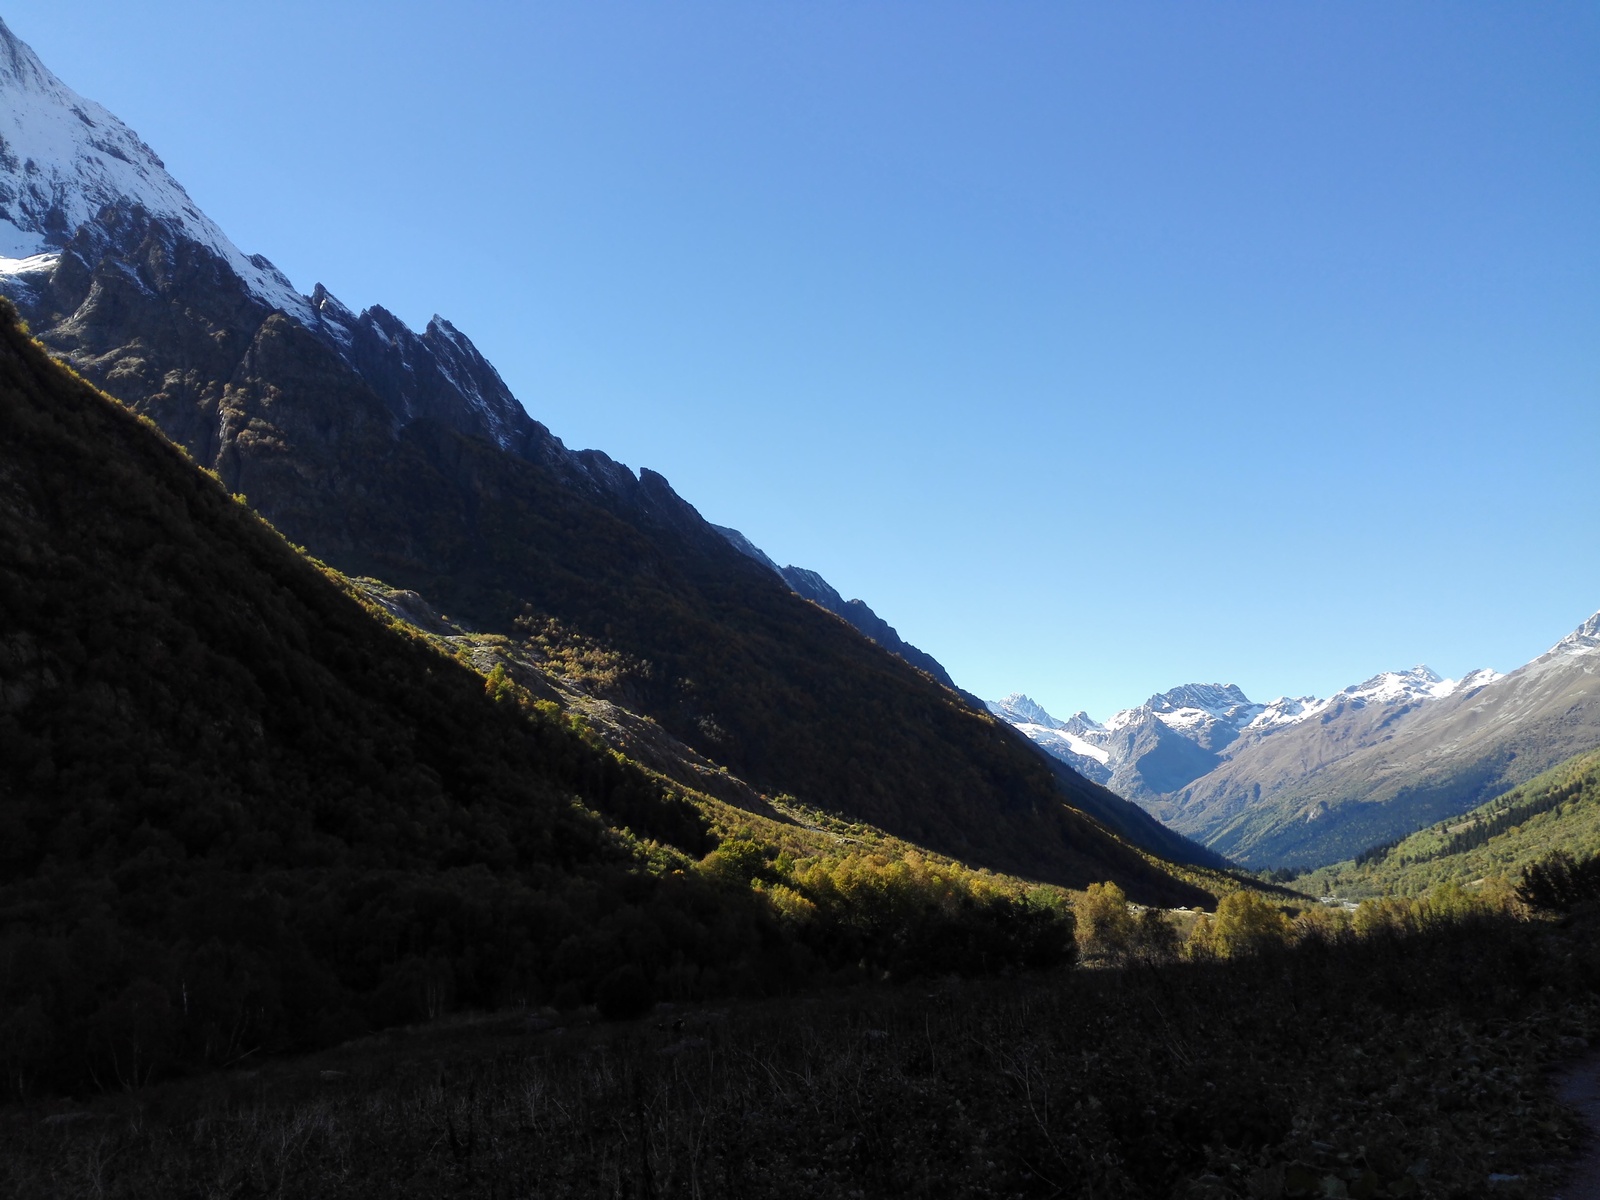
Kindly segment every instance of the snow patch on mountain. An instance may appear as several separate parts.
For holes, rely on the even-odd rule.
[[[1600,652],[1600,612],[1597,612],[1548,651],[1548,655],[1590,654]]]
[[[1254,742],[1323,714],[1335,705],[1414,705],[1477,689],[1504,677],[1496,671],[1481,668],[1455,680],[1446,679],[1422,664],[1408,670],[1384,672],[1326,698],[1281,696],[1265,705],[1252,701],[1234,684],[1187,684],[1153,696],[1138,706],[1118,711],[1100,725],[1081,711],[1068,721],[1057,720],[1028,696],[1017,693],[986,704],[991,712],[1010,723],[1044,749],[1082,770],[1088,760],[1114,773],[1140,752],[1141,731],[1158,724],[1225,760],[1236,743]],[[1584,653],[1600,650],[1600,618],[1599,614],[1558,646],[1558,651]]]
[[[1261,712],[1245,727],[1249,730],[1271,730],[1299,723],[1316,715],[1326,708],[1330,701],[1313,696],[1291,697],[1278,697],[1263,707]]]
[[[5,281],[4,291],[18,298],[32,298],[47,282],[59,259],[59,252],[48,252],[20,258],[0,257],[0,278]]]
[[[1392,703],[1442,698],[1453,693],[1458,685],[1458,681],[1443,678],[1426,666],[1420,664],[1408,670],[1384,672],[1361,683],[1343,689],[1333,699],[1353,700],[1370,703]]]
[[[1056,757],[1102,781],[1105,776],[1089,765],[1109,766],[1110,752],[1100,742],[1107,732],[1081,711],[1067,721],[1058,720],[1025,694],[1014,693],[999,701],[984,701],[990,712],[1011,724],[1037,745]]]
[[[12,258],[0,256],[0,275],[22,276],[37,275],[45,275],[53,270],[59,258],[59,252],[45,252],[22,258]]]
[[[1020,693],[1013,693],[998,701],[985,701],[986,707],[995,715],[1015,725],[1031,724],[1045,729],[1054,730],[1066,728],[1068,724],[1053,717],[1040,705],[1029,697]]]
[[[1467,693],[1505,678],[1505,674],[1489,668],[1481,668],[1465,674],[1455,685],[1454,693]]]
[[[154,215],[171,219],[190,237],[220,254],[259,298],[310,325],[314,317],[307,302],[266,258],[243,254],[194,203],[149,146],[107,109],[68,88],[0,21],[0,256],[26,260],[63,247],[80,226],[92,220],[104,206],[128,200]]]

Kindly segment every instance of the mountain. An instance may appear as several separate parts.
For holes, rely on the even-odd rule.
[[[378,306],[356,314],[321,287],[296,298],[264,258],[243,255],[201,214],[133,132],[62,85],[0,25],[0,110],[8,114],[1,218],[19,258],[0,263],[0,288],[13,297],[43,345],[159,427],[288,537],[340,571],[414,593],[456,622],[582,671],[591,693],[636,714],[762,793],[863,822],[973,864],[1069,885],[1115,877],[1135,896],[1194,899],[1197,893],[1084,815],[1104,799],[1088,781],[1055,772],[993,719],[796,592],[732,545],[652,470],[633,471],[596,450],[572,451],[529,415],[463,333],[437,316],[420,335]]]
[[[1483,668],[1452,681],[1423,666],[1380,674],[1327,697],[1281,697],[1266,705],[1253,703],[1232,685],[1187,685],[1116,714],[1101,726],[1083,714],[1061,723],[1021,696],[989,706],[1040,745],[1143,807],[1166,824],[1230,858],[1252,866],[1313,866],[1343,858],[1470,807],[1569,756],[1600,745],[1600,713],[1593,701],[1598,614],[1539,658],[1506,676]]]
[[[265,258],[244,256],[211,220],[201,213],[151,149],[112,113],[67,88],[0,22],[0,139],[0,257],[10,260],[37,260],[10,270],[34,278],[47,266],[37,256],[50,257],[105,206],[127,203],[170,222],[187,238],[220,257],[257,297],[302,319],[311,316],[305,298]]]
[[[1573,755],[1600,746],[1600,677],[1600,616],[1595,615],[1537,659],[1506,675],[1477,671],[1454,685],[1360,688],[1334,696],[1311,717],[1264,736],[1243,740],[1224,765],[1171,796],[1162,815],[1175,827],[1250,865],[1312,866],[1341,859],[1444,818],[1459,814]]]
[[[1496,876],[1515,881],[1526,867],[1558,851],[1580,859],[1600,853],[1600,750],[1573,757],[1466,813],[1453,816],[1391,844],[1373,848],[1358,857],[1320,869],[1298,879],[1296,886],[1318,894],[1354,898],[1385,895],[1416,895],[1439,883],[1473,884]]]
[[[798,594],[843,619],[860,632],[953,691],[960,691],[942,665],[933,656],[903,640],[895,629],[880,617],[861,599],[846,600],[818,572],[793,566],[780,567],[738,530],[715,526],[728,542],[746,556],[768,568]],[[966,693],[961,693],[981,709],[983,704]]]
[[[649,868],[642,846],[608,821],[660,840],[684,867],[717,844],[703,813],[678,790],[589,742],[563,720],[488,693],[483,677],[364,607],[344,584],[302,556],[142,420],[66,373],[18,331],[9,303],[0,299],[0,702],[0,1026],[11,1032],[0,1048],[11,1090],[31,1079],[133,1085],[170,1062],[224,1062],[256,1047],[316,1044],[377,1024],[420,1019],[449,1006],[503,1004],[518,996],[589,998],[600,980],[627,962],[653,977],[678,959],[715,971],[758,951],[777,927],[740,896]]]
[[[1106,784],[1111,780],[1110,752],[1100,741],[1104,728],[1080,711],[1067,721],[1058,720],[1025,694],[1013,693],[1002,700],[986,703],[991,712],[1014,726],[1036,745],[1094,782]]]
[[[0,739],[0,1061],[8,1091],[138,1085],[160,1075],[268,1050],[325,1045],[371,1027],[422,1020],[456,1008],[596,1003],[605,1015],[636,1015],[654,1000],[782,991],[835,977],[991,972],[1060,963],[1072,954],[1070,915],[1035,885],[966,870],[857,824],[837,833],[791,805],[754,817],[670,782],[600,743],[584,713],[567,715],[511,678],[505,640],[457,639],[413,597],[344,578],[299,552],[144,420],[67,373],[21,332],[9,301],[0,300]],[[391,618],[398,610],[430,631]]]
[[[988,705],[991,711],[1016,726],[1037,745],[1119,794],[1144,803],[1176,789],[1208,772],[1222,761],[1221,754],[1267,707],[1252,703],[1235,684],[1189,684],[1152,696],[1143,705],[1120,711],[1102,725],[1081,711],[1065,722],[1055,719],[1027,697],[1016,694]]]

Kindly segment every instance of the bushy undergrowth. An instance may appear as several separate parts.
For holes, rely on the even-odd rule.
[[[1581,1050],[1596,1030],[1600,962],[1592,914],[1558,925],[1482,915],[1357,937],[1347,934],[1226,960],[1033,975],[1017,981],[920,985],[729,1009],[677,1008],[628,1025],[565,1026],[527,1017],[393,1034],[308,1060],[222,1074],[67,1111],[13,1108],[0,1119],[0,1191],[18,1195],[253,1197],[477,1196],[740,1197],[890,1196],[1147,1197],[1460,1197],[1545,1195],[1576,1126],[1551,1099],[1544,1068]]]
[[[899,868],[868,855],[837,862],[758,862],[741,877],[696,797],[605,748],[576,721],[530,696],[499,670],[484,678],[422,636],[363,606],[343,578],[306,558],[142,420],[64,372],[15,329],[0,301],[0,853],[0,1089],[9,1097],[128,1087],[265,1054],[318,1049],[380,1027],[517,1004],[600,1005],[620,1016],[656,1001],[780,995],[826,982],[938,970],[987,971],[1058,961],[1071,950],[1071,917],[947,868]]]

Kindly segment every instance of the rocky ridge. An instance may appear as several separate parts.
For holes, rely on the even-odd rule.
[[[841,618],[860,632],[902,659],[931,676],[946,687],[958,692],[982,711],[982,702],[958,688],[944,667],[931,655],[901,638],[897,631],[860,599],[847,600],[817,572],[791,565],[782,568],[738,530],[716,525],[717,529],[733,547],[771,571],[796,593]]]

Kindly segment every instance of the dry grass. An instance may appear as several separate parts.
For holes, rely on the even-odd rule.
[[[0,1123],[0,1192],[16,1196],[171,1197],[786,1197],[859,1196],[1190,1197],[1547,1195],[1576,1125],[1550,1095],[1548,1065],[1580,1051],[1600,1026],[1593,985],[1600,974],[1592,921],[1554,927],[1488,919],[1415,937],[1312,946],[1257,960],[1060,973],[1017,980],[858,992],[724,1009],[672,1010],[623,1026],[507,1014],[372,1038],[323,1055],[100,1099],[71,1111],[11,1110]]]

